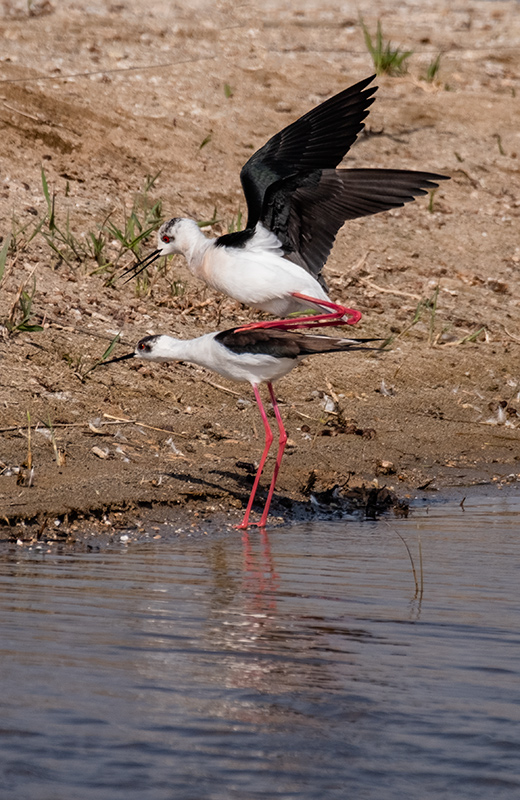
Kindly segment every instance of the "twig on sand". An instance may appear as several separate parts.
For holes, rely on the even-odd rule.
[[[504,324],[499,322],[498,324],[502,327],[507,336],[513,341],[520,344],[520,338],[511,333],[505,326]]]
[[[420,295],[392,288],[381,287],[377,285],[367,278],[361,277],[359,275],[358,279],[369,287],[376,291],[381,293],[392,294],[407,297],[418,301],[422,299]]]
[[[219,384],[213,382],[206,378],[202,378],[203,382],[217,389],[229,394],[239,397],[241,397],[240,393],[234,390],[232,390]]]
[[[113,340],[113,335],[105,334],[91,331],[73,324],[62,324],[47,316],[45,319],[46,324],[64,331],[69,332],[79,333],[87,336],[109,341]],[[121,339],[120,339],[118,343],[131,346],[131,344]]]
[[[116,417],[110,414],[104,413],[103,416],[109,420],[112,420],[118,423],[125,424],[132,424],[148,429],[166,433],[184,438],[191,438],[190,434],[186,434],[150,425],[137,420],[125,418]],[[116,424],[113,421],[112,424]]]
[[[138,420],[116,417],[106,413],[102,415],[107,419],[101,424],[106,425],[131,424],[145,428],[185,438],[190,438],[189,434],[182,433],[171,430],[149,425]],[[81,422],[61,423],[57,422],[52,424],[54,428],[90,427],[92,427],[92,422]],[[0,433],[10,432],[20,430],[23,426],[23,424],[0,428]]]
[[[351,267],[350,272],[354,273],[363,267],[371,250],[367,250],[359,259],[353,267]],[[341,278],[345,278],[345,272],[333,269],[328,266],[328,273],[329,275]]]
[[[3,101],[2,105],[9,110],[19,114],[20,115],[29,119],[36,122],[42,123],[46,121],[41,118],[23,111],[22,110],[10,105]]]

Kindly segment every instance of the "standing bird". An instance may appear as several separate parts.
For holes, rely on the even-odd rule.
[[[297,319],[256,322],[243,328],[285,328],[354,324],[361,318],[361,313],[330,301],[321,272],[331,250],[338,231],[345,221],[398,207],[435,188],[447,177],[427,172],[385,169],[336,169],[362,129],[377,87],[366,88],[376,76],[372,76],[339,93],[310,111],[275,135],[247,161],[240,174],[248,210],[247,226],[244,230],[211,239],[206,238],[194,220],[174,218],[163,224],[158,233],[158,248],[125,272],[135,276],[159,257],[175,253],[183,254],[192,273],[212,287],[242,303],[278,316],[285,316],[313,308],[329,312]]]
[[[191,362],[215,371],[227,379],[251,382],[265,430],[265,444],[243,520],[236,528],[247,529],[254,499],[267,456],[273,441],[273,437],[258,387],[260,383],[266,381],[279,431],[279,444],[277,457],[267,498],[260,521],[253,524],[263,528],[266,524],[270,505],[287,440],[287,436],[273,389],[272,382],[282,377],[292,370],[305,356],[320,353],[372,349],[365,346],[374,339],[358,339],[334,338],[318,335],[307,335],[273,328],[246,330],[239,327],[221,332],[213,332],[193,339],[181,340],[165,335],[149,336],[140,340],[133,352],[102,363],[109,364],[135,357],[150,361],[166,362],[175,360]]]

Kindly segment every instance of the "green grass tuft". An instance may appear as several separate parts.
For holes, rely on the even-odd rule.
[[[109,286],[115,278],[115,272],[122,256],[131,251],[136,258],[140,258],[140,247],[143,241],[155,231],[162,221],[162,202],[150,200],[149,193],[154,186],[161,172],[146,176],[143,189],[135,194],[130,212],[123,208],[122,221],[116,217],[115,211],[111,211],[99,225],[97,230],[85,232],[79,237],[72,231],[68,211],[64,223],[57,207],[56,192],[51,193],[45,172],[43,167],[41,173],[43,195],[47,205],[47,209],[32,231],[28,231],[28,226],[18,227],[14,219],[12,238],[16,244],[25,246],[40,232],[49,247],[58,257],[59,261],[74,267],[92,259],[97,264],[89,274],[103,274]]]
[[[390,41],[384,41],[380,19],[377,23],[377,29],[374,41],[369,31],[362,18],[360,18],[360,24],[362,28],[366,46],[372,58],[377,74],[401,75],[407,72],[407,66],[406,62],[413,53],[411,50],[402,50],[398,47],[394,48]]]
[[[213,214],[211,219],[205,220],[201,220],[197,221],[198,228],[208,227],[220,222],[220,220],[217,215],[217,208],[218,207],[214,206]]]
[[[116,345],[120,340],[120,332],[114,336],[107,348],[99,359],[90,367],[83,371],[81,369],[81,365],[79,362],[74,370],[77,377],[83,382],[86,380],[87,376],[91,373],[105,361],[110,357]],[[70,366],[74,367],[71,363]]]
[[[502,140],[500,134],[496,133],[492,136],[496,139],[498,148],[500,155],[505,156],[506,154],[502,144]]]
[[[432,84],[436,79],[439,71],[442,54],[443,53],[439,52],[436,57],[432,60],[428,66],[425,74],[422,79]]]
[[[227,232],[232,233],[240,231],[243,229],[243,218],[242,211],[239,209],[237,212],[236,216],[232,218],[228,226]]]
[[[11,308],[8,319],[4,323],[5,327],[10,335],[22,332],[34,332],[43,331],[43,326],[36,324],[32,321],[32,308],[35,292],[36,294],[36,278],[32,273],[32,287],[28,292],[25,288],[26,283],[29,279],[25,279],[19,288],[16,296]]]

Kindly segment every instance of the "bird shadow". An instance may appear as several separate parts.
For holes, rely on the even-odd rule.
[[[408,503],[398,498],[396,494],[386,487],[360,486],[351,488],[335,485],[323,491],[308,490],[307,497],[301,500],[276,492],[271,503],[270,515],[283,517],[286,521],[333,520],[348,516],[357,515],[367,519],[375,520],[382,514],[392,508],[396,514],[408,516]],[[211,470],[210,474],[217,476],[214,480],[194,476],[190,474],[177,472],[168,474],[170,478],[188,484],[189,488],[182,492],[187,500],[199,501],[231,498],[233,507],[245,507],[254,481],[255,466],[245,462],[239,465],[247,470],[247,474],[221,469]],[[253,507],[254,511],[262,511],[267,497],[268,485],[258,487]]]

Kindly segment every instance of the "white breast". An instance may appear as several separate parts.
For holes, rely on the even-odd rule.
[[[237,301],[281,317],[310,305],[292,297],[292,293],[299,292],[318,299],[329,300],[328,296],[311,274],[281,256],[278,252],[271,250],[262,250],[256,247],[231,249],[227,248],[211,247],[206,252],[197,275],[217,290],[232,297]]]
[[[215,343],[223,351],[222,357],[217,366],[212,367],[225,377],[237,381],[246,381],[257,384],[266,381],[275,381],[287,374],[297,365],[297,359],[285,358],[280,358],[263,354],[236,354],[228,350],[222,345]]]

